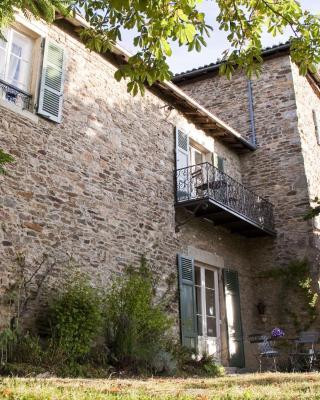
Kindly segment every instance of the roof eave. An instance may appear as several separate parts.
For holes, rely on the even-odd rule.
[[[188,80],[200,77],[218,71],[223,62],[217,62],[217,63],[204,67],[199,68],[192,71],[187,72],[175,75],[171,81],[175,83],[180,83]],[[262,52],[262,58],[266,58],[274,56],[281,55],[284,53],[288,53],[290,49],[290,43],[286,43],[281,45],[273,47],[274,48],[267,49]]]
[[[211,113],[189,96],[177,86],[171,82],[167,81],[161,82],[157,81],[150,87],[151,91],[156,92],[157,95],[163,98],[175,108],[179,109],[184,114],[186,118],[196,126],[214,137],[216,137],[238,152],[248,151],[252,151],[256,149],[256,147],[243,137],[235,130],[220,119]],[[115,44],[112,49],[111,53],[117,56],[118,65],[122,63],[126,63],[131,56],[130,53],[118,44]],[[67,17],[66,20],[74,26],[81,27],[89,27],[89,24],[80,16],[73,17]]]

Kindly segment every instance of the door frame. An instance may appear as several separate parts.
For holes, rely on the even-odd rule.
[[[214,289],[215,293],[216,323],[216,329],[217,351],[215,355],[218,360],[222,359],[221,358],[221,325],[220,304],[219,281],[219,268],[217,267],[200,262],[195,259],[194,264],[195,269],[200,267],[201,293],[201,299],[202,321],[202,331],[206,333],[207,324],[206,317],[207,317],[206,309],[205,281],[205,271],[206,269],[214,272]],[[207,343],[207,334],[198,337],[204,338]],[[195,285],[196,287],[199,285]]]

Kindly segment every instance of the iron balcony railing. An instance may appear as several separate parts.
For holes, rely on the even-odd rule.
[[[0,79],[0,96],[2,93],[2,95],[7,101],[16,105],[22,108],[22,109],[26,109],[30,111],[31,107],[31,104],[32,96],[28,93]]]
[[[209,163],[206,162],[201,164],[191,166],[179,169],[175,171],[176,183],[176,203],[192,202],[199,199],[200,200],[206,199],[211,200],[216,204],[221,205],[223,209],[229,210],[233,213],[241,216],[262,228],[270,231],[274,231],[273,205],[265,199],[259,196],[232,178]]]

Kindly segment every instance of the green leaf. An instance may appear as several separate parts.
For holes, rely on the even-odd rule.
[[[168,56],[171,56],[172,55],[172,51],[170,46],[166,39],[162,38],[160,38],[161,44],[165,54]]]
[[[209,17],[198,11],[199,0],[178,0],[174,2],[170,0],[155,1],[141,0],[81,0],[75,1],[55,0],[21,1],[5,0],[0,8],[0,24],[1,30],[13,21],[15,14],[15,7],[20,7],[23,13],[42,19],[50,23],[55,19],[55,9],[63,15],[74,15],[80,8],[90,28],[79,29],[79,36],[90,50],[103,53],[109,50],[116,41],[121,39],[121,30],[126,29],[134,31],[132,42],[137,49],[128,68],[122,68],[122,75],[116,73],[116,80],[124,78],[134,82],[152,81],[168,79],[170,75],[166,57],[172,56],[171,41],[177,41],[180,46],[185,46],[190,51],[200,51],[202,46],[206,46],[206,39],[214,29],[205,22]],[[220,72],[230,78],[238,66],[250,76],[258,74],[261,68],[262,34],[265,30],[277,37],[285,29],[292,29],[290,52],[292,61],[298,66],[301,74],[306,75],[309,71],[314,72],[316,64],[320,63],[320,18],[307,10],[303,10],[299,2],[295,0],[268,1],[244,0],[215,0],[218,11],[215,30],[226,31],[229,44],[225,57],[229,67],[220,68]],[[148,77],[147,72],[151,72],[152,80]],[[130,92],[137,91],[133,85]]]
[[[119,69],[115,72],[114,76],[117,81],[120,81],[123,77],[122,71]]]
[[[188,41],[188,42],[192,42],[196,33],[196,30],[194,25],[190,24],[186,24],[185,29],[185,34]]]

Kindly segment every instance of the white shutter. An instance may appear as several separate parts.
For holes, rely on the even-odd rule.
[[[54,42],[47,40],[45,45],[41,81],[39,95],[38,110],[38,114],[58,123],[61,122],[62,114],[63,93],[64,81],[64,74],[65,52],[61,46]]]
[[[189,163],[189,135],[182,130],[180,128],[176,127],[176,169],[179,169],[188,167]]]
[[[175,128],[176,142],[176,189],[176,200],[177,202],[189,199],[190,195],[190,187],[189,176],[190,176],[188,168],[189,164],[189,134],[177,127]]]

